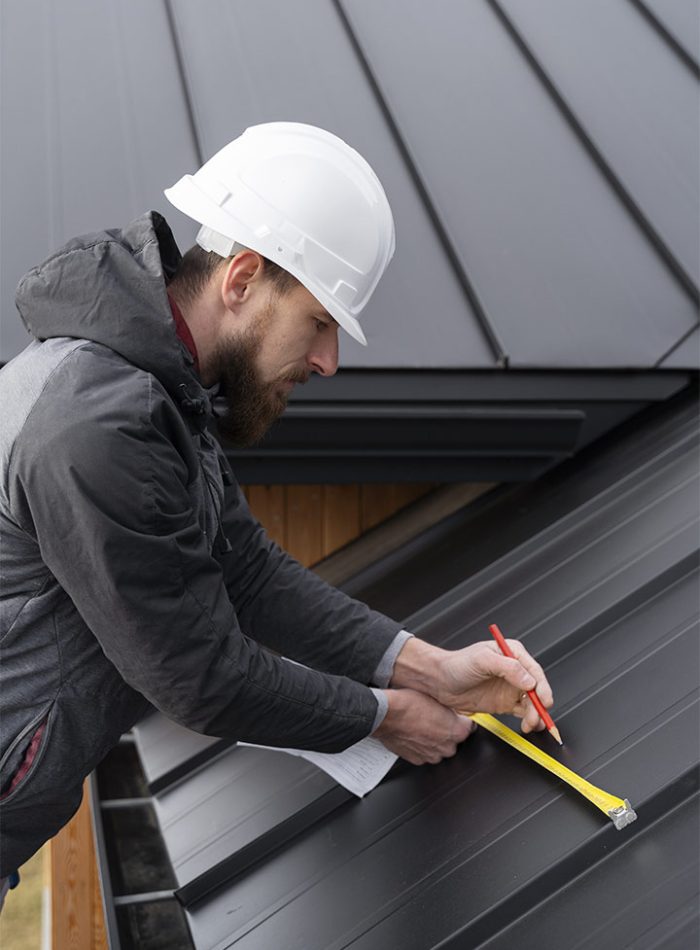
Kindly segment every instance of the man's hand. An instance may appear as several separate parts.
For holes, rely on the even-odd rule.
[[[392,752],[414,765],[435,764],[455,754],[458,744],[468,737],[476,726],[471,720],[442,705],[427,695],[411,689],[385,690],[388,701],[388,711],[383,721],[372,735],[379,740]]]
[[[396,661],[391,686],[404,686],[427,693],[443,705],[466,712],[509,713],[522,719],[521,729],[524,733],[544,729],[544,724],[525,693],[535,687],[544,706],[549,709],[553,703],[552,691],[542,668],[517,640],[507,640],[508,644],[515,658],[504,657],[495,642],[484,641],[456,651],[441,650],[415,637],[406,642]]]

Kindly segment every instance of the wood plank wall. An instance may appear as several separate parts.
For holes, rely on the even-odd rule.
[[[106,935],[90,810],[88,785],[86,781],[82,804],[75,816],[49,844],[50,891],[51,895],[51,950],[107,950],[108,945]]]
[[[433,488],[434,484],[419,483],[391,484],[251,486],[243,488],[252,510],[274,540],[303,564],[310,566],[359,536]]]
[[[435,487],[434,483],[392,484],[250,486],[243,488],[252,510],[272,538],[303,564],[310,566],[351,541]],[[92,831],[88,789],[86,783],[82,805],[72,820],[50,843],[51,896],[51,929],[53,950],[107,950],[107,945]]]

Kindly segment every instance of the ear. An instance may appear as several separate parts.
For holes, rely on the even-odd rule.
[[[254,294],[262,283],[262,277],[264,269],[264,262],[261,256],[254,251],[246,249],[235,255],[226,267],[221,287],[221,293],[223,304],[228,310],[235,312]]]

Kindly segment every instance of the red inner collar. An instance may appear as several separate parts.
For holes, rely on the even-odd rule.
[[[187,348],[193,357],[195,370],[199,373],[199,363],[197,349],[192,334],[176,302],[172,296],[168,293],[168,298],[176,329],[177,335]]]

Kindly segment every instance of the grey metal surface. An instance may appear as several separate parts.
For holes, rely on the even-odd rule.
[[[700,63],[700,10],[694,0],[644,0],[633,0],[640,8],[649,10],[670,37],[686,51],[697,67]]]
[[[686,337],[664,360],[662,365],[669,369],[677,368],[692,365],[692,361],[698,358],[698,354],[700,354],[700,329],[696,328],[693,332]]]
[[[565,3],[440,0],[440,15],[417,0],[311,0],[291,5],[280,0],[140,3],[136,0],[66,0],[58,6],[50,0],[7,0],[2,7],[2,178],[0,359],[9,359],[27,341],[13,306],[14,287],[21,274],[70,236],[97,228],[118,226],[150,207],[167,214],[183,247],[192,242],[196,227],[166,204],[161,190],[250,123],[283,118],[320,123],[347,138],[375,164],[396,211],[398,252],[366,315],[367,350],[343,338],[341,360],[349,367],[497,370],[507,366],[552,369],[652,368],[697,324],[697,149],[695,9],[687,0],[669,4],[646,0],[569,0]],[[666,368],[698,368],[697,349],[680,345]]]
[[[634,6],[627,1],[589,0],[585,3],[562,3],[555,0],[534,0],[525,4],[504,0],[498,2],[538,62],[639,211],[644,224],[667,247],[669,262],[676,260],[696,290],[699,282],[700,256],[700,225],[698,219],[700,180],[700,118],[697,77],[681,65],[674,50],[660,39]]]
[[[589,803],[481,730],[451,760],[429,770],[400,767],[366,799],[348,803],[264,862],[186,911],[196,946],[341,948],[509,946],[515,933],[529,945],[549,945],[550,909],[561,907],[553,919],[558,946],[639,947],[658,946],[659,935],[682,939],[697,933],[697,850],[694,829],[698,765],[698,457],[696,400],[692,397],[669,418],[645,425],[599,454],[597,490],[579,500],[575,464],[559,488],[560,515],[552,522],[542,508],[543,527],[538,531],[535,509],[528,538],[409,618],[408,625],[439,645],[457,647],[482,638],[490,620],[521,640],[543,661],[556,692],[555,718],[567,743],[559,752],[546,734],[533,741],[602,788],[632,800],[639,820],[621,833]],[[674,867],[673,885],[657,878],[653,901],[641,903],[635,887],[652,880],[656,868]],[[440,572],[441,559],[425,557],[424,570]]]
[[[676,447],[621,479],[610,491],[600,493],[476,575],[411,616],[407,622],[419,633],[425,628],[445,646],[454,646],[453,640],[475,639],[497,612],[504,629],[526,631],[528,648],[546,661],[559,657],[562,651],[572,648],[572,630],[587,629],[584,623],[623,602],[698,551],[699,488],[698,455],[693,444],[697,434],[694,427],[687,434],[681,451]],[[469,602],[469,622],[465,627],[463,603]]]
[[[249,862],[261,856],[252,846],[264,839],[269,841],[262,854],[284,844],[288,837],[299,832],[300,813],[317,804],[326,795],[335,791],[336,783],[317,768],[296,757],[263,749],[236,747],[224,752],[200,770],[184,778],[178,783],[154,796],[154,805],[178,886],[182,888],[225,862],[225,878],[246,869]],[[331,810],[340,802],[332,796]],[[342,793],[340,801],[350,796]],[[277,840],[269,842],[276,832]]]
[[[596,950],[600,947],[662,947],[666,950],[690,950],[700,942],[697,908],[697,859],[687,848],[688,838],[698,840],[699,801],[696,793],[676,806],[664,811],[656,821],[650,820],[638,834],[588,869],[575,881],[569,883],[533,908],[495,937],[482,944],[483,950],[508,950],[518,943],[523,944],[523,934],[545,935],[552,947],[569,947],[574,945],[581,950]]]
[[[414,157],[438,214],[513,366],[626,367],[652,365],[665,352],[668,339],[676,340],[697,321],[697,308],[621,200],[600,165],[561,110],[550,92],[505,28],[493,3],[443,2],[441,17],[419,0],[341,0],[408,149]],[[649,187],[667,190],[658,165],[644,175]],[[564,21],[574,29],[574,13],[589,4],[567,3]],[[569,82],[576,87],[590,78],[569,68]],[[553,29],[539,4],[538,31]],[[678,223],[698,221],[695,207]],[[668,67],[686,76],[685,65],[671,62]],[[692,261],[694,243],[685,248]],[[641,19],[640,31],[651,28]],[[697,123],[693,115],[689,135]]]
[[[200,735],[155,711],[134,727],[133,734],[150,792],[153,794],[171,784],[179,778],[183,770],[190,771],[195,768],[204,757],[209,759],[234,742]]]

